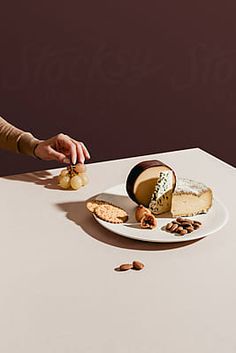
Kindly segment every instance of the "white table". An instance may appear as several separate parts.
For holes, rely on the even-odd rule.
[[[198,148],[192,149],[99,163],[88,165],[89,185],[77,192],[59,190],[55,185],[55,177],[60,169],[11,176],[7,178],[0,178],[1,216],[0,241],[0,353],[201,353],[236,353],[236,225],[235,221],[236,197],[235,189],[236,175],[234,168]],[[215,234],[195,242],[169,245],[140,242],[118,236],[103,229],[86,210],[84,200],[116,184],[124,182],[131,167],[141,160],[154,158],[160,159],[173,167],[179,176],[185,176],[204,182],[211,187],[228,209],[230,217],[226,226]],[[145,269],[139,272],[131,271],[119,274],[113,269],[121,263],[129,262],[135,259],[141,260],[145,265]]]

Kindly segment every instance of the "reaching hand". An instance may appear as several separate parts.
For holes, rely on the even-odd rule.
[[[35,156],[43,160],[56,160],[62,163],[70,163],[74,164],[79,163],[84,163],[85,159],[89,159],[90,155],[85,145],[81,142],[75,140],[67,135],[61,133],[47,140],[43,140],[39,142],[34,151]]]

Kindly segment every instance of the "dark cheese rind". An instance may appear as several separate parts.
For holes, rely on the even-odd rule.
[[[158,160],[148,160],[139,163],[133,167],[129,173],[129,174],[126,181],[126,190],[129,196],[132,200],[138,204],[140,203],[140,199],[138,201],[135,195],[134,190],[135,183],[138,177],[146,170],[153,167],[163,167],[167,168],[173,172],[173,190],[174,190],[176,182],[176,177],[174,171],[168,166],[162,162]],[[156,180],[160,176],[156,175]]]
[[[139,163],[132,168],[128,175],[126,182],[126,190],[130,198],[135,202],[136,202],[136,199],[134,193],[134,185],[139,175],[146,169],[152,167],[161,166],[164,164],[163,163],[157,160],[147,160],[149,161],[144,161]]]

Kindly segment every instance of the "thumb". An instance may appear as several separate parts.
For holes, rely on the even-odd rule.
[[[58,152],[51,147],[49,147],[49,152],[48,150],[51,160],[56,160],[62,163],[68,163],[70,162],[68,158],[62,153]]]

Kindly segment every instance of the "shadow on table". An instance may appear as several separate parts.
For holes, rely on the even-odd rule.
[[[67,219],[73,222],[78,225],[84,230],[86,234],[99,241],[110,245],[121,248],[139,250],[154,251],[160,251],[173,249],[190,245],[200,240],[201,239],[184,242],[168,243],[155,243],[140,241],[123,237],[108,230],[102,227],[94,218],[89,212],[86,207],[86,201],[84,202],[71,202],[61,203],[55,204],[59,209],[64,212]]]
[[[57,207],[66,214],[66,218],[71,221],[80,226],[88,235],[97,240],[107,244],[121,248],[140,250],[160,251],[178,248],[190,245],[201,239],[186,242],[166,243],[156,243],[140,241],[123,237],[104,228],[98,223],[95,220],[93,216],[89,212],[86,207],[86,201],[81,202],[71,202],[56,204]],[[13,181],[31,182],[49,189],[61,191],[66,191],[58,187],[57,182],[57,176],[53,176],[49,171],[37,171],[35,172],[2,177]],[[96,196],[92,197],[96,199]],[[71,190],[66,190],[67,192]]]
[[[5,176],[2,178],[14,181],[18,181],[29,182],[42,186],[48,189],[54,190],[65,191],[59,187],[58,186],[57,180],[57,176],[53,176],[50,172],[43,170],[45,171],[38,171],[30,173],[20,174],[15,175],[11,176]]]

